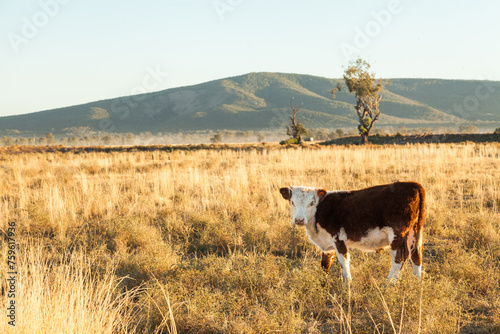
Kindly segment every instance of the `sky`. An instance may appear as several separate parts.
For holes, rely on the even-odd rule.
[[[500,21],[498,17],[500,2],[491,0],[466,1],[458,0],[356,0],[348,1],[326,0],[154,0],[141,1],[120,0],[1,0],[0,5],[0,116],[15,115],[74,105],[116,97],[191,85],[252,72],[277,72],[306,74],[339,79],[349,62],[360,57],[368,61],[377,78],[430,78],[480,80],[500,80]]]

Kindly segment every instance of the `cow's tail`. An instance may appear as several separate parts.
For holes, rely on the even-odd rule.
[[[417,184],[416,189],[418,193],[419,200],[418,215],[417,221],[413,228],[414,231],[415,245],[411,250],[411,259],[414,265],[420,266],[422,262],[423,248],[423,237],[422,235],[423,231],[423,227],[425,216],[425,190],[421,184]]]

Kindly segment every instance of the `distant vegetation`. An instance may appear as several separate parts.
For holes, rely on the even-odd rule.
[[[125,145],[166,145],[223,143],[223,144],[240,143],[283,142],[283,144],[294,144],[298,142],[291,137],[288,141],[282,141],[286,136],[286,127],[270,131],[240,131],[228,130],[215,132],[211,131],[201,131],[181,133],[158,133],[154,134],[147,132],[138,134],[128,133],[121,134],[117,133],[86,134],[85,129],[73,129],[70,135],[57,138],[50,132],[40,137],[29,137],[29,138],[9,136],[0,137],[0,146],[25,145],[58,145],[73,146],[106,145],[118,146]],[[440,127],[436,128],[428,127],[407,128],[406,126],[378,128],[372,129],[372,136],[392,136],[396,135],[405,136],[432,134],[436,135],[443,134],[467,134],[478,133],[478,128],[470,124],[464,124],[457,127]],[[350,137],[358,135],[358,130],[354,127],[349,128],[308,128],[307,136],[314,141],[329,141],[345,137]],[[494,132],[500,135],[500,127]],[[465,142],[467,137],[462,137]],[[349,143],[355,142],[350,139]]]
[[[283,137],[285,131],[236,131],[230,130],[214,132],[215,131],[200,131],[181,133],[158,133],[154,134],[147,132],[137,134],[131,133],[98,133],[90,131],[88,128],[74,128],[64,136],[57,138],[50,132],[40,137],[22,137],[6,136],[0,137],[0,146],[23,145],[49,145],[54,144],[71,146],[94,145],[149,145],[196,144],[219,143],[241,143],[250,142],[277,141]]]

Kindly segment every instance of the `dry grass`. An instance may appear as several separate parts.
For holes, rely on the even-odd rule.
[[[134,306],[131,301],[141,292],[138,288],[120,293],[118,287],[120,280],[116,278],[112,271],[107,271],[100,275],[92,270],[91,258],[85,257],[85,253],[69,254],[71,253],[57,254],[39,244],[26,244],[21,246],[18,252],[17,263],[18,267],[17,274],[19,280],[16,288],[17,298],[17,319],[15,327],[8,325],[7,321],[0,322],[0,332],[5,333],[127,333],[134,330],[131,319],[135,316]],[[7,305],[5,296],[3,296],[3,305]]]
[[[260,147],[254,150],[209,150],[185,151],[63,153],[59,152],[0,154],[0,228],[5,231],[9,221],[16,221],[19,247],[18,333],[50,333],[57,329],[65,333],[93,332],[168,333],[352,333],[496,333],[500,330],[500,146],[496,144],[424,144],[426,145],[304,148]],[[395,181],[413,180],[422,183],[427,191],[427,218],[424,235],[424,279],[419,283],[406,267],[399,282],[390,287],[385,281],[390,265],[390,254],[352,253],[353,281],[349,290],[342,285],[339,264],[334,264],[328,277],[320,269],[318,252],[308,240],[303,230],[291,226],[288,206],[277,190],[283,185],[305,185],[337,189],[354,189]],[[0,324],[0,332],[7,332],[6,318]],[[6,263],[4,250],[1,266],[4,276]],[[5,293],[0,299],[6,305]]]

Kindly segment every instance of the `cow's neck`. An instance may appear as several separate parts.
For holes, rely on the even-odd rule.
[[[315,219],[305,225],[306,231],[310,241],[313,243],[324,252],[329,252],[335,250],[334,241],[334,237],[326,230],[318,224]]]
[[[312,219],[310,222],[305,225],[304,225],[306,229],[306,233],[310,236],[314,235],[318,233],[318,225],[316,221],[316,219]]]

